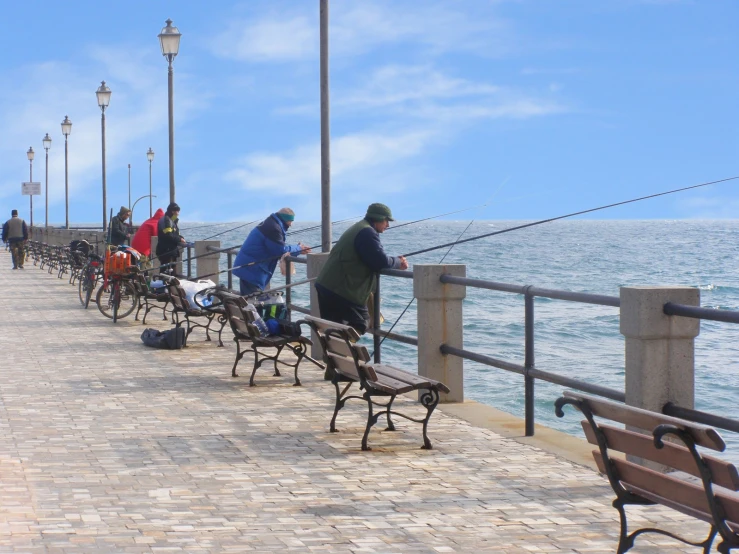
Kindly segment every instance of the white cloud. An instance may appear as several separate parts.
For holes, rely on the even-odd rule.
[[[472,10],[454,10],[444,3],[427,1],[421,10],[416,2],[393,0],[376,0],[371,2],[344,2],[332,4],[330,14],[330,35],[329,40],[332,58],[353,56],[367,52],[381,45],[411,43],[437,52],[458,51],[475,51],[488,56],[497,55],[509,50],[512,43],[507,25],[485,8],[483,16],[475,17]],[[317,3],[288,4],[283,2],[281,10],[273,6],[265,15],[233,21],[225,31],[212,39],[211,48],[215,55],[251,62],[316,60],[319,46],[319,16]]]
[[[340,188],[349,183],[356,185],[372,185],[376,190],[382,188],[382,182],[377,181],[377,171],[386,170],[390,172],[395,164],[417,156],[434,139],[434,132],[417,129],[398,133],[359,133],[342,136],[333,140],[331,169],[333,186]],[[277,191],[285,195],[312,196],[320,187],[320,144],[312,144],[298,147],[290,152],[278,154],[268,153],[254,153],[243,158],[236,168],[227,173],[226,180],[237,183],[247,190],[262,191]]]
[[[66,114],[74,122],[69,140],[69,182],[71,211],[82,196],[97,198],[101,180],[101,113],[96,101],[95,91],[104,77],[112,92],[111,103],[106,112],[106,158],[109,178],[112,168],[131,162],[130,152],[139,147],[143,166],[145,139],[167,128],[167,98],[166,65],[153,62],[148,50],[96,46],[87,50],[95,54],[74,64],[52,61],[19,68],[7,77],[22,85],[4,89],[0,97],[0,116],[5,121],[6,131],[0,138],[0,164],[9,169],[7,175],[28,175],[22,169],[26,147],[18,144],[33,144],[37,154],[34,164],[34,179],[43,183],[44,159],[41,140],[47,131],[53,140],[49,155],[49,205],[64,204],[64,141],[60,124]],[[184,120],[204,102],[190,86],[178,97],[178,122]],[[0,198],[18,195],[19,179],[0,181]],[[109,179],[108,186],[109,208],[111,201],[111,184]],[[34,206],[37,218],[44,212]],[[179,74],[178,79],[185,80],[187,76]]]

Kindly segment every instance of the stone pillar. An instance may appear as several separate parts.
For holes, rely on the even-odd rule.
[[[329,253],[309,253],[307,256],[307,278],[312,278],[317,277],[323,267],[328,259]],[[315,317],[320,317],[317,294],[315,290],[314,283],[310,283],[310,307],[311,315]],[[316,334],[313,331],[311,336],[313,343],[310,356],[317,360],[323,360],[323,352]]]
[[[209,240],[211,241],[195,241],[194,256],[197,257],[196,261],[196,276],[199,278],[206,275],[210,275],[204,278],[210,279],[217,284],[219,283],[220,275],[211,275],[218,273],[219,269],[220,253],[208,253],[208,247],[212,247],[220,249],[221,245],[220,241]]]
[[[439,348],[443,344],[463,349],[463,301],[466,295],[466,286],[440,283],[440,275],[447,274],[460,277],[466,276],[466,265],[433,265],[419,264],[413,266],[414,295],[417,299],[418,359],[418,374],[443,382],[450,388],[450,394],[441,394],[441,402],[464,402],[464,387],[463,358],[441,354]]]
[[[700,291],[695,287],[621,287],[620,331],[625,337],[625,386],[626,404],[661,413],[664,404],[670,401],[682,407],[694,408],[694,340],[700,329],[700,320],[676,316],[668,316],[663,313],[663,305],[668,302],[696,306],[700,306]]]

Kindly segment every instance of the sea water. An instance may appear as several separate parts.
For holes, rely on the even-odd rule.
[[[739,221],[721,220],[594,221],[575,220],[554,222],[519,230],[408,258],[410,263],[465,264],[468,277],[515,284],[618,296],[620,286],[677,285],[699,287],[703,307],[739,310]],[[622,391],[624,387],[624,340],[619,331],[618,308],[539,298],[535,301],[535,366],[540,369]],[[696,342],[695,408],[739,420],[739,325],[703,321]],[[468,287],[464,307],[464,348],[518,364],[524,361],[524,296]],[[469,221],[432,221],[386,230],[381,239],[388,254],[396,255],[504,229],[525,223],[520,221],[475,221],[468,229]],[[464,361],[465,396],[523,418],[524,390],[522,376],[473,362]],[[554,415],[553,404],[564,388],[536,380],[536,422],[580,436],[579,417],[571,412],[561,420]],[[389,329],[412,299],[412,279],[381,277],[383,329]],[[387,340],[382,345],[382,361],[416,371],[416,348]],[[416,336],[415,301],[394,328],[394,332]],[[190,240],[199,240],[234,227],[236,223],[182,232]],[[240,245],[250,228],[217,236],[223,247]],[[320,243],[319,229],[290,236],[288,243],[300,241],[312,247]],[[723,430],[732,457],[739,460],[739,436]],[[309,303],[306,285],[293,288],[293,303],[305,306]],[[297,265],[295,280],[305,277],[305,265]],[[278,268],[271,285],[285,284]],[[334,226],[335,241],[349,224]],[[292,230],[300,230],[316,223],[296,223]],[[371,336],[364,339],[372,351]],[[225,255],[220,266],[226,267]]]

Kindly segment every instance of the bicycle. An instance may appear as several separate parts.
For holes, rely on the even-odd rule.
[[[99,311],[105,316],[112,319],[115,324],[119,318],[123,318],[131,314],[138,304],[138,294],[134,285],[131,281],[132,276],[138,275],[139,269],[133,262],[134,258],[125,248],[120,247],[115,251],[107,250],[104,264],[103,283],[96,296]]]
[[[105,316],[112,319],[115,324],[118,319],[126,317],[131,314],[138,304],[138,294],[134,286],[131,281],[131,277],[138,271],[136,267],[131,267],[129,274],[111,274],[103,280],[103,285],[98,291],[96,297],[99,311]]]
[[[97,286],[97,284],[103,274],[103,258],[94,253],[90,253],[87,262],[80,272],[78,283],[79,298],[82,305],[87,309],[93,292]]]

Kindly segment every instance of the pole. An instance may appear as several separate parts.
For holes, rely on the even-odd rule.
[[[68,175],[68,135],[65,135],[65,228],[69,230],[69,198]]]
[[[45,191],[45,227],[48,227],[48,149],[46,149],[46,168]]]
[[[321,122],[321,222],[322,226],[321,231],[322,252],[330,251],[332,240],[331,227],[330,184],[330,138],[329,115],[329,66],[328,62],[329,42],[329,4],[328,0],[320,0],[320,100]]]
[[[169,58],[168,79],[168,107],[169,129],[169,173],[170,203],[175,203],[174,157],[174,124],[173,87],[173,66],[172,64],[173,58],[170,54]]]
[[[153,162],[149,161],[149,193],[150,215],[150,219],[153,215],[153,211],[152,213],[153,208],[152,189],[152,163]]]
[[[30,197],[30,225],[32,229],[33,227],[33,194],[31,194]],[[33,173],[32,170],[33,164],[33,160],[29,160],[30,168],[30,176],[29,181],[33,183],[33,176],[32,178]]]
[[[128,164],[128,205],[130,208],[131,204],[131,164]],[[132,219],[130,223],[133,223]]]
[[[103,233],[107,232],[108,223],[107,219],[106,184],[106,145],[105,109],[103,106],[102,111],[101,123],[102,143],[102,196],[103,204],[102,202],[103,210]]]

